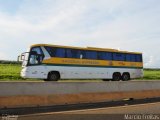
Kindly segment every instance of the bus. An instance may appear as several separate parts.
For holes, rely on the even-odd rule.
[[[123,51],[114,49],[100,48],[90,47],[82,48],[84,47],[63,46],[59,45],[43,44],[33,44],[27,51],[27,52],[21,54],[18,58],[18,59],[22,61],[22,64],[21,77],[26,78],[31,78],[42,79],[48,81],[57,81],[61,79],[101,79],[105,81],[110,80],[117,81],[121,80],[125,81],[136,78],[140,78],[143,77],[143,66],[142,53],[138,52],[133,52]]]

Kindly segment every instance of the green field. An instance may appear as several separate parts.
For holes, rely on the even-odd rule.
[[[20,75],[21,65],[15,64],[0,64],[0,80],[17,80],[21,79]]]
[[[160,80],[160,69],[144,69],[144,75],[143,79],[148,80]]]
[[[25,80],[20,77],[20,75],[21,65],[19,64],[14,64],[10,63],[12,64],[0,64],[0,80],[3,81],[8,80],[12,81]],[[145,80],[160,80],[160,69],[145,69],[144,72],[144,77],[142,79]],[[141,79],[137,79],[140,80],[141,80]],[[29,78],[28,80],[30,80]]]

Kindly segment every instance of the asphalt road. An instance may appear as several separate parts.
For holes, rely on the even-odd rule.
[[[151,103],[135,105],[128,105],[115,107],[99,108],[94,109],[78,110],[69,111],[55,112],[43,113],[39,114],[27,115],[18,116],[18,120],[104,120],[102,119],[108,120],[112,120],[110,119],[117,120],[125,119],[126,115],[130,115],[133,114],[138,116],[136,117],[146,118],[144,119],[149,118],[149,120],[154,119],[160,120],[160,102],[155,102],[157,103]],[[132,120],[134,118],[130,119]],[[138,119],[140,118],[136,118]]]
[[[128,105],[116,107],[99,108],[94,109],[82,110],[71,111],[61,112],[53,113],[56,114],[160,114],[160,102],[155,103],[142,104],[136,105]]]

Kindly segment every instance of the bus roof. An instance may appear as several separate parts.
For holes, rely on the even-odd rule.
[[[124,53],[137,54],[141,54],[143,53],[137,52],[135,52],[123,51],[115,49],[105,48],[89,47],[83,48],[85,47],[80,47],[66,46],[59,45],[45,44],[34,44],[32,45],[31,46],[31,47],[42,46],[58,47],[63,48],[79,49],[82,50],[92,50],[99,51],[112,52]]]

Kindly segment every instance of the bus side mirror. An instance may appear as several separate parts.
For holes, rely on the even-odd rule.
[[[25,60],[25,55],[23,54],[22,53],[21,58],[22,61]]]
[[[25,59],[25,55],[22,54],[18,56],[17,61],[20,62],[18,61],[23,61]]]

